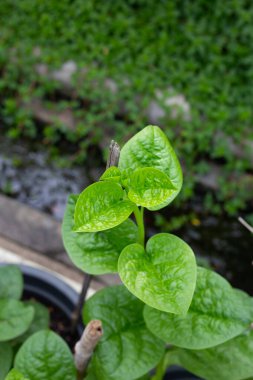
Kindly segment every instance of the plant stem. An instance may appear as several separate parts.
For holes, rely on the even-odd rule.
[[[156,368],[156,372],[155,373],[151,378],[151,380],[162,380],[166,371],[167,367],[166,369],[165,361],[166,353],[158,364]]]
[[[138,228],[138,240],[139,244],[140,244],[144,246],[145,238],[144,218],[144,209],[142,206],[140,209],[136,206],[134,213]]]
[[[170,365],[174,364],[173,359],[173,355],[170,354],[173,352],[174,347],[172,346],[165,350],[165,352],[161,360],[157,365],[155,374],[152,376],[150,380],[163,380],[165,374],[167,369]]]
[[[92,279],[92,275],[86,273],[84,276],[83,281],[81,292],[80,292],[78,300],[77,305],[76,305],[71,317],[71,332],[73,333],[76,329],[81,313],[82,309],[90,283]]]

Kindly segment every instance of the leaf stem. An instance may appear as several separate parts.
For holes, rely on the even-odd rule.
[[[144,209],[142,206],[140,209],[136,206],[134,213],[138,228],[138,240],[139,244],[140,244],[144,246],[145,239],[145,235],[144,218]]]
[[[162,358],[158,364],[156,368],[156,372],[155,373],[151,378],[150,380],[163,380],[165,374],[168,367],[174,364],[173,358],[170,357],[171,352],[173,352],[174,347],[172,346],[168,348],[167,348]]]

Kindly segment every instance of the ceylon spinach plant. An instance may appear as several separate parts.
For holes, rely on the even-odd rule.
[[[118,272],[123,285],[108,287],[98,292],[86,302],[83,312],[83,317],[85,324],[93,319],[101,319],[104,329],[104,335],[97,347],[90,364],[87,379],[110,380],[134,380],[148,373],[155,366],[157,368],[152,380],[161,380],[168,365],[178,364],[207,380],[239,380],[253,376],[253,332],[250,327],[253,320],[253,301],[247,294],[237,289],[233,289],[226,280],[214,272],[197,266],[193,251],[185,242],[175,235],[163,233],[152,236],[146,243],[143,213],[145,208],[152,211],[158,210],[168,205],[178,194],[182,185],[182,171],[176,155],[167,138],[160,128],[149,125],[127,142],[121,151],[118,167],[109,167],[97,182],[89,186],[78,196],[70,196],[63,224],[63,236],[65,247],[76,266],[88,273],[96,275],[113,272]],[[135,223],[129,218],[132,213],[135,217]]]
[[[64,243],[70,257],[76,266],[87,273],[96,275],[118,272],[123,284],[105,288],[99,291],[86,302],[83,311],[84,324],[97,319],[102,322],[104,333],[95,350],[87,370],[84,380],[125,380],[144,379],[161,380],[168,366],[178,364],[206,380],[242,380],[253,376],[253,333],[251,326],[253,319],[253,299],[242,291],[234,288],[221,276],[211,271],[197,266],[193,251],[185,242],[175,235],[163,233],[152,236],[146,243],[144,223],[144,209],[155,211],[167,206],[178,194],[182,185],[182,172],[176,155],[162,130],[155,126],[148,126],[128,141],[122,149],[118,167],[109,167],[97,182],[89,186],[78,196],[69,197],[62,228]],[[73,380],[77,378],[71,354],[61,339],[51,331],[43,330],[33,335],[22,345],[15,358],[14,368],[5,380]],[[135,220],[129,219],[133,213]]]

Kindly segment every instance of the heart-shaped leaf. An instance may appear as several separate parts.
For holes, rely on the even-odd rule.
[[[67,204],[62,226],[62,231],[64,246],[70,258],[77,267],[86,272],[92,274],[102,274],[106,273],[117,272],[118,258],[123,248],[128,245],[137,241],[138,237],[138,230],[136,224],[132,221],[128,219],[118,226],[104,231],[85,233],[79,233],[73,232],[74,220],[74,211],[77,197],[73,196],[70,196]]]
[[[93,356],[90,369],[94,373],[87,378],[103,380],[120,380],[118,379],[131,380],[136,379],[151,370],[160,360],[164,352],[164,343],[158,338],[157,338],[146,328],[143,317],[143,303],[133,296],[124,286],[120,286],[108,287],[98,292],[86,302],[83,315],[85,324],[94,319],[98,319],[102,321],[104,334],[97,347]]]
[[[119,183],[120,181],[121,176],[121,172],[118,167],[112,166],[106,170],[100,178],[101,181],[109,181]]]
[[[130,176],[128,183],[128,196],[131,201],[135,203],[139,206],[142,206],[150,209],[151,208],[156,207],[165,201],[174,193],[175,189],[171,182],[166,174],[159,170],[154,168],[142,168],[134,171]]]
[[[5,266],[0,266],[0,299],[3,298],[7,298],[20,299],[23,289],[23,277],[21,271],[18,266],[12,265],[3,265]]]
[[[34,317],[28,329],[25,333],[20,336],[19,336],[11,343],[19,344],[24,342],[25,340],[36,332],[42,330],[47,329],[49,326],[50,319],[49,312],[48,308],[36,301],[27,301],[26,300],[25,305],[29,305],[33,307],[34,311]]]
[[[72,353],[63,339],[50,330],[42,330],[30,336],[21,347],[16,356],[15,359],[14,367],[31,380],[76,380],[76,373],[73,360]]]
[[[29,379],[28,378],[23,376],[20,372],[15,369],[13,369],[8,375],[5,379],[6,380],[31,380]]]
[[[135,206],[133,203],[128,200],[124,200],[124,192],[120,185],[113,182],[98,182],[87,187],[79,196],[77,202],[74,215],[75,226],[74,230],[77,232],[93,232],[105,230],[112,228],[120,224],[130,216]]]
[[[15,338],[20,335],[24,333],[29,327],[33,319],[34,315],[34,310],[32,306],[27,306],[23,303],[14,299],[0,299],[0,341],[6,341]]]
[[[122,252],[119,259],[118,266],[119,274],[123,282],[130,291],[148,305],[161,310],[177,314],[185,314],[189,308],[195,288],[196,278],[196,264],[194,255],[190,247],[182,240],[176,236],[170,234],[162,233],[154,236],[149,240],[146,246],[146,251],[140,244],[133,244],[126,247]]]
[[[11,348],[10,344],[6,343],[0,343],[0,380],[5,380],[5,378],[11,366],[13,354],[12,348]]]
[[[121,151],[119,162],[119,168],[121,171],[130,169],[133,171],[139,168],[150,167],[155,168],[165,173],[174,186],[174,191],[170,194],[166,200],[159,205],[151,209],[156,210],[166,206],[177,196],[182,186],[182,171],[179,162],[175,153],[166,136],[159,127],[150,125],[148,126],[138,133],[125,144]]]
[[[170,361],[171,363],[180,365],[204,379],[209,380],[239,380],[248,379],[253,377],[253,331],[248,330],[244,333],[220,345],[203,350],[191,350],[176,348],[169,355],[171,356]]]
[[[163,312],[146,306],[144,310],[144,316],[147,326],[154,334],[170,344],[181,347],[193,349],[202,349],[218,345],[238,335],[246,329],[253,320],[253,306],[252,299],[245,293],[234,290],[226,280],[214,272],[203,268],[198,268],[197,280],[196,287],[191,305],[187,314],[178,316],[178,315]]]

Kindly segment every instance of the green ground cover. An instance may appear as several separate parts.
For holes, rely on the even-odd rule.
[[[70,0],[1,0],[0,5],[0,116],[3,131],[14,139],[23,136],[40,140],[51,149],[53,155],[61,156],[60,141],[63,137],[73,145],[69,163],[83,163],[87,157],[87,149],[103,140],[110,132],[120,143],[149,123],[146,110],[158,89],[167,97],[169,87],[177,94],[183,94],[190,107],[190,117],[185,117],[184,112],[177,112],[176,118],[170,108],[165,107],[165,115],[159,123],[173,143],[184,165],[185,179],[184,193],[180,196],[181,200],[192,196],[196,186],[198,176],[211,172],[210,161],[222,165],[222,174],[218,179],[218,191],[214,194],[209,192],[205,198],[205,206],[215,212],[226,211],[232,214],[244,208],[252,196],[252,164],[250,160],[250,148],[241,142],[252,140],[253,88],[253,2],[245,0],[217,1],[200,0],[196,1],[168,0],[130,0],[126,1]],[[63,97],[59,90],[60,83],[37,74],[34,68],[39,64],[47,64],[53,71],[69,60],[75,61],[79,69],[88,69],[81,77],[73,78],[74,93]],[[71,109],[79,121],[74,130],[69,130],[64,123],[55,122],[42,125],[36,124],[31,111],[23,106],[35,98],[42,100],[49,109]],[[112,79],[119,85],[116,93],[109,91],[104,84],[107,77]],[[235,154],[232,142],[239,146],[239,157]]]

